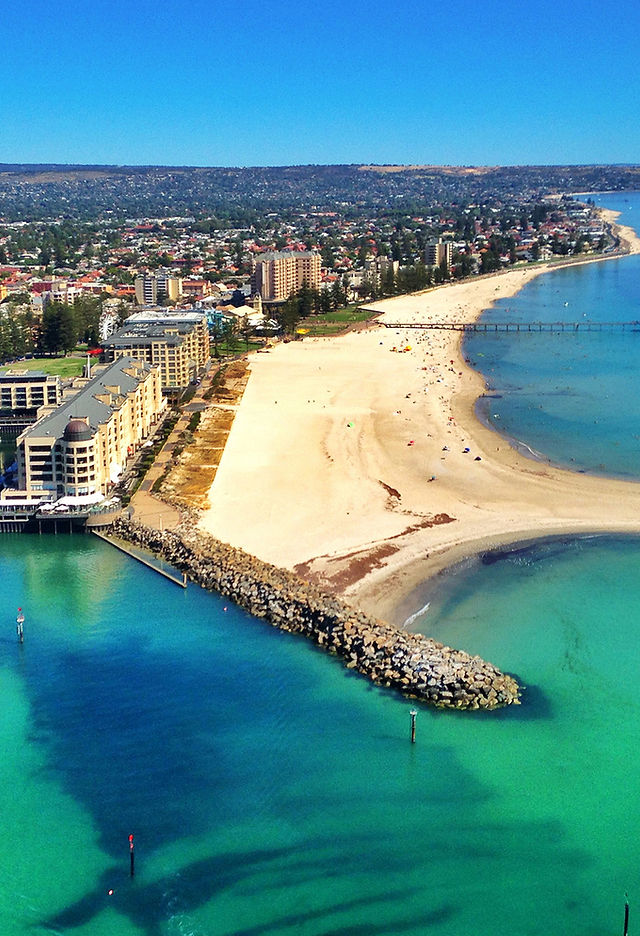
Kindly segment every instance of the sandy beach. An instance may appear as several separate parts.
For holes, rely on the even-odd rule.
[[[462,360],[459,332],[384,327],[393,323],[473,321],[497,299],[511,296],[548,267],[515,270],[374,304],[381,315],[373,327],[337,338],[296,341],[251,356],[251,375],[210,493],[211,508],[200,518],[202,527],[219,539],[321,583],[363,609],[393,623],[401,623],[415,609],[407,605],[407,596],[420,584],[449,565],[486,548],[554,534],[640,531],[640,484],[574,474],[525,457],[475,417],[474,402],[485,390],[483,379]],[[640,242],[631,228],[618,229],[633,252],[640,252]],[[602,212],[612,222],[614,212]]]

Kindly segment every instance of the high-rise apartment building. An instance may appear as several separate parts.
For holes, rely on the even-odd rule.
[[[252,293],[257,294],[266,302],[277,302],[286,300],[292,292],[298,292],[304,283],[311,288],[318,288],[320,284],[321,270],[321,257],[316,251],[280,251],[261,254],[255,258],[252,279]]]
[[[135,280],[135,289],[136,301],[138,305],[157,305],[159,301],[178,300],[182,294],[182,278],[174,277],[164,273],[138,275]]]
[[[435,267],[440,266],[444,259],[446,263],[447,269],[450,269],[453,255],[453,243],[450,241],[443,241],[441,237],[429,241],[426,246],[425,251],[425,265]]]
[[[209,361],[210,355],[209,334],[206,313],[198,311],[151,311],[135,313],[129,317],[121,328],[103,342],[103,347],[114,359],[123,356],[133,357],[157,365],[160,369],[163,388],[168,391],[176,391],[185,387]]]

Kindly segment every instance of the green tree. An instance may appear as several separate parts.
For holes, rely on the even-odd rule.
[[[392,296],[396,294],[397,290],[397,286],[396,275],[391,264],[380,277],[380,291],[383,296]]]
[[[73,305],[73,310],[76,322],[77,334],[78,339],[84,341],[92,347],[99,345],[99,324],[102,312],[102,296],[97,296],[87,295],[76,298]]]
[[[379,291],[377,277],[374,276],[367,272],[363,275],[360,287],[359,288],[359,294],[364,298],[378,299],[379,295]]]
[[[332,298],[329,290],[325,288],[319,291],[319,299],[318,306],[320,314],[329,314],[332,310]]]
[[[495,251],[491,249],[487,249],[482,255],[481,258],[480,273],[488,273],[497,271],[500,267],[500,261],[499,257]]]
[[[14,358],[15,356],[11,339],[8,320],[5,311],[0,311],[0,361],[5,362]]]
[[[286,334],[293,335],[300,321],[299,307],[299,303],[294,293],[292,293],[280,309],[278,316],[281,326]]]
[[[459,279],[469,276],[473,271],[473,262],[471,256],[465,252],[455,252],[452,257],[452,267],[454,272],[454,276]]]
[[[55,354],[58,353],[61,347],[60,328],[60,318],[58,310],[60,303],[52,302],[46,305],[43,312],[41,338],[42,348],[43,352]]]
[[[313,290],[309,287],[305,280],[297,294],[298,304],[298,313],[301,318],[307,318],[311,313],[314,306],[314,299]]]
[[[75,317],[73,309],[67,304],[61,304],[60,315],[60,341],[62,349],[66,355],[69,351],[73,350],[78,340],[78,331]]]
[[[43,313],[42,336],[42,347],[45,352],[56,354],[64,350],[65,354],[76,346],[78,335],[78,331],[74,311],[68,304],[59,302],[51,302],[46,305]]]
[[[64,267],[68,260],[68,255],[64,244],[59,240],[55,240],[53,258],[55,267]]]
[[[325,244],[322,248],[321,253],[321,261],[323,266],[329,269],[333,269],[335,262],[335,258],[333,250],[329,244]]]
[[[330,291],[332,307],[332,311],[336,311],[346,305],[347,299],[346,291],[341,281],[338,278],[332,285]]]
[[[245,347],[247,351],[249,347],[249,340],[251,336],[252,332],[252,328],[250,324],[248,316],[244,315],[241,319],[239,325],[239,331],[245,341]]]

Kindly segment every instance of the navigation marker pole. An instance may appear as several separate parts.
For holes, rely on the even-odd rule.
[[[625,893],[625,905],[624,928],[624,936],[628,936],[629,909],[628,894]]]
[[[133,877],[134,875],[134,835],[130,833],[129,838],[130,862],[130,876]]]
[[[417,710],[410,710],[411,724],[411,743],[415,745],[416,737],[416,722]]]

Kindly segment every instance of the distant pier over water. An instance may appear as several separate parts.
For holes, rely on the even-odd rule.
[[[547,322],[485,321],[480,320],[475,322],[435,322],[423,323],[407,322],[381,323],[387,328],[406,328],[426,330],[445,330],[479,332],[579,332],[591,331],[595,332],[620,330],[625,331],[640,331],[640,321],[599,322],[595,321]]]

